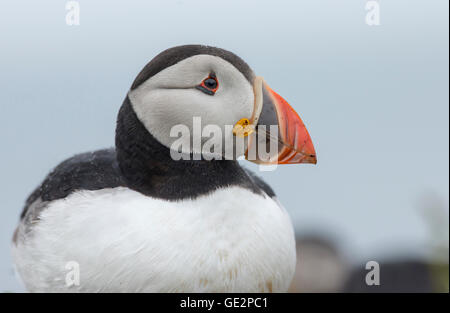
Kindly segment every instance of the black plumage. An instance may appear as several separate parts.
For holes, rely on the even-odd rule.
[[[177,63],[189,57],[202,54],[217,56],[229,62],[245,76],[250,83],[253,83],[254,78],[254,74],[253,72],[246,62],[236,55],[230,52],[220,48],[202,45],[184,45],[167,49],[156,56],[144,67],[135,79],[131,87],[131,91],[136,88],[150,78],[164,69]]]
[[[73,192],[79,190],[98,190],[123,186],[139,192],[145,195],[170,201],[195,198],[209,193],[219,188],[230,186],[238,186],[262,195],[263,191],[271,197],[275,196],[274,192],[265,182],[240,166],[237,161],[225,160],[183,160],[175,161],[171,158],[169,149],[157,141],[147,130],[139,120],[131,105],[130,100],[126,96],[118,115],[116,133],[116,148],[95,151],[77,155],[59,164],[45,179],[42,183],[28,198],[22,213],[20,217],[25,218],[28,209],[32,203],[39,199],[45,202],[65,198]],[[253,81],[253,73],[246,63],[235,55],[227,51],[213,47],[192,45],[172,48],[164,51],[147,64],[135,80],[131,88],[135,88],[166,67],[170,66],[188,57],[199,54],[209,54],[221,57],[234,65],[249,81]]]

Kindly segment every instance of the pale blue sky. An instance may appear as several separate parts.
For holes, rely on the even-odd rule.
[[[208,44],[231,50],[240,56],[299,112],[310,132],[317,150],[319,162],[317,166],[287,166],[261,175],[271,184],[290,213],[300,234],[312,231],[332,235],[352,262],[356,264],[402,254],[427,255],[427,231],[416,206],[423,194],[432,192],[444,202],[448,214],[449,109],[448,74],[448,0],[410,0],[380,1],[381,26],[365,25],[365,0],[251,1],[96,1],[80,0],[80,26],[66,26],[65,21],[65,1],[42,1],[2,0],[0,4],[0,136],[2,151],[0,158],[0,188],[2,203],[0,211],[0,290],[23,291],[12,275],[9,245],[24,199],[57,163],[76,153],[113,145],[116,114],[134,77],[151,58],[168,47],[190,43]]]

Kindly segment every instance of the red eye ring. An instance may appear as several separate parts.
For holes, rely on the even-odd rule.
[[[198,89],[204,92],[209,95],[214,95],[217,91],[219,87],[219,84],[217,79],[215,75],[214,74],[210,74],[209,76],[202,81],[200,85],[197,86],[197,90]]]

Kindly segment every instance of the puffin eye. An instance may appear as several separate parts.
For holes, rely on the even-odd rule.
[[[218,90],[218,85],[219,87],[218,81],[215,75],[214,74],[210,74],[207,78],[204,79],[200,85],[196,86],[197,89],[209,95],[214,95],[217,90]]]
[[[208,89],[212,89],[212,90],[216,89],[217,85],[217,83],[216,79],[211,78],[207,78],[209,79],[204,80],[204,84]]]

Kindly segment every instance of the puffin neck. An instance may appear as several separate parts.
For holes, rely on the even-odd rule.
[[[171,158],[169,149],[157,141],[147,130],[140,121],[132,108],[130,100],[127,96],[118,114],[116,133],[116,154],[121,173],[128,187],[148,196],[170,200],[179,200],[189,198],[193,198],[210,193],[217,189],[229,186],[238,186],[246,188],[256,193],[261,193],[252,180],[236,161],[222,160],[182,160],[176,161]]]

